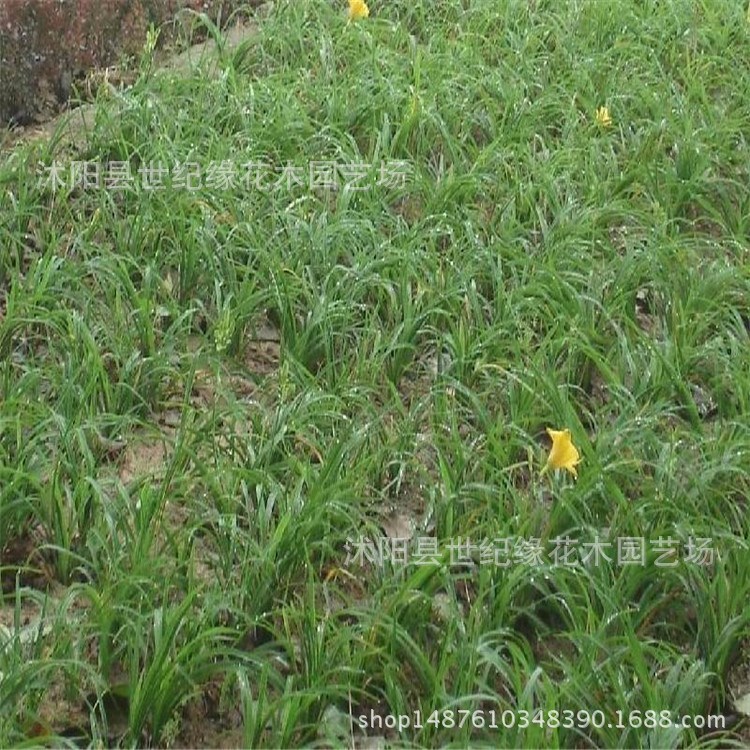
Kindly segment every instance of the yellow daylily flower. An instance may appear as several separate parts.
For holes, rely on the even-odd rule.
[[[554,469],[565,469],[577,477],[576,465],[580,462],[580,454],[572,442],[570,429],[558,430],[553,430],[547,427],[547,432],[552,440],[552,447],[546,464],[542,471],[544,473],[551,468]]]
[[[349,21],[355,21],[369,17],[369,8],[365,0],[349,0],[349,9],[348,13]]]
[[[612,123],[612,119],[608,109],[605,105],[601,107],[597,108],[595,115],[595,119],[598,125],[602,127],[609,127]]]

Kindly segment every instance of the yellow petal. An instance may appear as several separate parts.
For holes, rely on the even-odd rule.
[[[357,20],[369,17],[369,8],[364,0],[349,0],[349,20]]]
[[[552,446],[545,469],[551,468],[556,469],[564,468],[577,478],[576,464],[580,463],[580,454],[572,442],[570,430],[567,429],[558,431],[547,428],[547,432],[552,440]]]
[[[595,115],[596,122],[603,127],[609,127],[612,123],[612,119],[608,109],[605,105],[601,107],[597,108]]]

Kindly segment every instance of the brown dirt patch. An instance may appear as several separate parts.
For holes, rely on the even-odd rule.
[[[55,580],[55,576],[53,567],[43,554],[40,548],[43,543],[41,530],[29,529],[21,535],[10,540],[0,552],[0,597],[16,590],[17,586],[44,590]]]
[[[120,479],[125,484],[129,484],[135,479],[147,476],[155,478],[162,477],[166,467],[167,457],[167,447],[163,439],[130,444],[125,450],[120,468]]]

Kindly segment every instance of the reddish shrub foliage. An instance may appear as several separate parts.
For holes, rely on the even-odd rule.
[[[0,125],[11,120],[22,122],[31,121],[67,99],[72,79],[93,68],[105,67],[116,62],[121,54],[137,54],[142,48],[149,23],[160,25],[173,18],[178,11],[186,7],[205,12],[215,20],[220,16],[224,19],[235,9],[245,4],[239,0],[0,0]]]

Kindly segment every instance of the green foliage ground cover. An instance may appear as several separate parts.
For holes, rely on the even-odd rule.
[[[317,1],[277,3],[250,42],[221,52],[218,75],[161,73],[143,59],[139,81],[125,92],[103,88],[85,149],[73,155],[56,141],[24,147],[0,161],[0,577],[4,597],[0,649],[0,745],[80,743],[135,745],[360,746],[366,733],[402,746],[683,747],[732,743],[732,734],[668,726],[630,726],[629,712],[670,711],[674,717],[731,713],[730,686],[750,624],[747,498],[750,494],[750,190],[750,25],[737,2],[542,2],[483,0],[371,3],[369,17],[347,24],[346,8]],[[546,428],[569,429],[581,457],[577,479],[563,472],[540,473],[549,451]],[[360,727],[359,716],[416,715],[423,724],[400,732]],[[603,726],[562,726],[563,711],[601,711]],[[618,561],[617,539],[642,540],[643,561]],[[356,559],[360,539],[385,540],[385,559]],[[437,544],[438,564],[415,565],[417,545]],[[125,190],[104,183],[126,162],[133,175]],[[567,536],[575,564],[562,564],[553,552]],[[542,709],[546,719],[523,728],[519,712]],[[607,557],[580,562],[598,538]],[[406,553],[392,537],[412,536]]]

